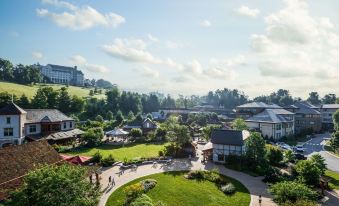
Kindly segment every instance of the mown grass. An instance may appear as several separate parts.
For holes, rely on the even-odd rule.
[[[214,183],[206,181],[189,180],[183,177],[186,172],[169,172],[151,175],[134,180],[119,188],[110,196],[105,206],[123,206],[125,199],[124,188],[128,185],[138,182],[144,179],[151,178],[157,180],[157,184],[156,187],[149,191],[147,195],[152,198],[155,202],[160,201],[164,202],[168,206],[196,206],[200,205],[207,206],[222,206],[220,205],[228,206],[245,206],[250,204],[250,195],[248,190],[238,181],[228,177],[223,177],[229,182],[233,183],[236,188],[236,193],[229,196],[220,191]]]
[[[29,98],[33,98],[36,93],[36,92],[40,86],[49,86],[56,90],[60,89],[60,88],[65,86],[66,85],[49,84],[45,84],[27,85],[23,85],[15,83],[5,82],[0,82],[0,92],[8,92],[9,94],[13,94],[19,97],[23,94],[24,94]],[[86,88],[72,86],[68,86],[68,91],[71,96],[75,95],[81,97],[88,97],[90,89]],[[94,97],[100,98],[104,98],[104,89],[101,95],[94,95]]]
[[[333,189],[339,189],[339,173],[337,172],[332,171],[328,170],[325,172],[325,176],[326,176],[330,179],[329,186]]]
[[[107,157],[110,153],[116,160],[122,161],[126,158],[129,160],[140,157],[146,157],[144,158],[153,157],[157,157],[160,150],[163,150],[166,143],[134,143],[123,146],[107,145],[102,145],[97,147],[91,148],[81,148],[74,151],[68,152],[68,154],[76,155],[93,156],[97,151],[101,153],[103,157]]]

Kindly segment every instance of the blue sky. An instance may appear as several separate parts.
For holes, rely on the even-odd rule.
[[[103,78],[117,84],[123,89],[141,92],[158,91],[175,95],[205,94],[210,90],[227,87],[240,89],[252,97],[282,88],[289,89],[293,95],[304,97],[311,91],[315,90],[321,93],[338,93],[337,86],[339,79],[339,19],[335,8],[339,8],[339,2],[335,0],[318,1],[314,0],[249,0],[245,1],[227,0],[213,0],[209,1],[195,0],[173,0],[169,1],[147,0],[143,1],[121,0],[35,0],[1,0],[0,5],[0,57],[9,59],[14,63],[32,64],[38,62],[42,64],[50,63],[73,66],[77,65],[88,78]]]

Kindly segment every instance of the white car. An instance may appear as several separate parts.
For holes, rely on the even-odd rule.
[[[307,149],[302,146],[304,145],[297,145],[295,148],[296,151],[299,152],[303,152]]]

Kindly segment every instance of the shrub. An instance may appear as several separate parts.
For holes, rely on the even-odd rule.
[[[279,203],[284,203],[288,201],[293,202],[295,202],[299,200],[316,200],[317,196],[317,193],[313,191],[305,185],[304,184],[293,181],[284,181],[275,184],[271,186],[270,191],[271,192],[273,193],[275,201]]]
[[[319,179],[321,175],[321,171],[318,167],[313,161],[309,160],[304,160],[300,161],[296,164],[295,169],[296,172],[300,181],[308,185],[312,185],[315,186],[319,184]]]
[[[130,132],[129,135],[133,137],[134,138],[141,137],[142,136],[142,132],[141,129],[137,128],[133,128]]]
[[[205,175],[204,176],[204,171],[200,170],[193,170],[195,171],[190,171],[187,175],[188,179],[196,179],[200,180],[204,179]]]
[[[310,161],[311,161],[320,169],[321,173],[321,175],[324,175],[327,168],[325,161],[325,159],[319,154],[315,154],[311,156]]]
[[[273,165],[279,165],[280,163],[283,159],[283,154],[281,149],[276,146],[268,145],[266,147],[266,157],[270,164]]]
[[[143,194],[144,190],[144,188],[142,184],[140,183],[137,183],[127,186],[124,190],[125,195],[126,193],[126,202],[129,203],[131,202],[136,198],[142,194]]]
[[[265,174],[265,178],[262,180],[265,182],[271,183],[275,183],[281,181],[282,179],[282,175],[279,169],[273,167],[269,167],[266,171]]]
[[[319,205],[314,201],[306,200],[298,200],[295,202],[291,202],[289,201],[282,204],[281,206],[315,206]]]
[[[155,179],[146,179],[140,182],[143,186],[145,192],[147,192],[152,189],[156,186],[157,182]]]
[[[229,183],[225,185],[220,188],[223,193],[227,195],[231,195],[235,193],[236,190],[235,186],[231,183]]]
[[[100,152],[98,150],[93,156],[91,160],[91,162],[96,163],[100,163],[102,159],[102,156]]]
[[[164,156],[164,153],[161,149],[158,153],[158,154],[160,157]]]
[[[112,166],[113,163],[114,165],[115,160],[112,155],[113,154],[109,154],[109,156],[105,158],[104,157],[101,161],[102,166],[106,167],[111,166]]]
[[[133,200],[134,201],[130,203],[129,206],[152,206],[154,205],[152,199],[148,196],[145,194],[141,194],[140,196]]]

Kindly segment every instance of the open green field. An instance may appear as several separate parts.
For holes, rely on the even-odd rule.
[[[328,170],[325,172],[325,176],[326,176],[331,179],[330,180],[329,184],[332,189],[339,189],[339,173],[337,172],[332,171]]]
[[[33,98],[33,97],[38,89],[41,85],[38,84],[30,86],[31,85],[23,85],[15,83],[5,82],[0,82],[0,92],[7,92],[11,94],[13,94],[19,97],[23,94],[24,94],[29,98]],[[89,96],[89,93],[90,89],[86,88],[71,86],[68,87],[68,91],[72,97],[74,95],[81,97],[85,97]],[[42,84],[48,86],[53,87],[53,89],[60,89],[60,88],[65,86],[66,85],[48,84]],[[100,95],[95,95],[94,97],[100,98],[104,98],[104,94]]]
[[[153,143],[133,143],[123,146],[107,145],[103,145],[93,148],[82,148],[75,151],[68,152],[68,154],[77,155],[92,156],[98,151],[105,157],[107,157],[110,153],[117,160],[122,161],[126,158],[130,160],[135,158],[142,157],[148,158],[149,157],[157,157],[160,150],[163,150],[166,143],[161,143],[157,144]]]
[[[169,172],[151,175],[134,180],[119,188],[110,196],[105,206],[123,206],[125,199],[124,189],[126,186],[149,178],[157,180],[157,185],[146,194],[156,202],[160,201],[164,202],[168,206],[199,206],[197,205],[206,206],[244,206],[250,204],[250,195],[247,189],[239,182],[231,178],[225,177],[228,182],[232,182],[236,188],[236,193],[230,196],[226,195],[218,189],[218,188],[214,183],[204,180],[200,181],[196,180],[189,180],[183,177],[186,172]]]

